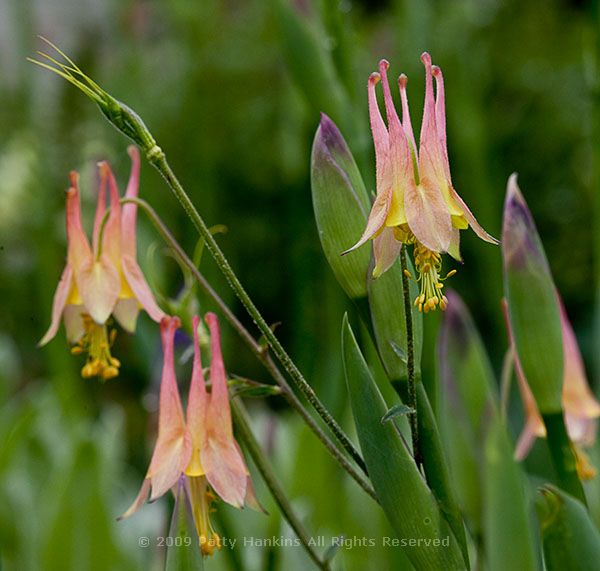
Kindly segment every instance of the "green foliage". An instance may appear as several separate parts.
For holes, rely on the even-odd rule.
[[[536,499],[536,504],[543,543],[545,565],[548,571],[556,571],[568,569],[587,570],[591,571],[597,568],[600,560],[600,534],[590,518],[589,514],[582,503],[568,494],[551,485],[546,485],[539,489]]]
[[[447,292],[449,304],[442,326],[438,343],[438,371],[441,383],[440,430],[450,462],[453,483],[458,495],[471,532],[475,538],[482,538],[482,499],[484,454],[482,435],[486,434],[490,424],[497,416],[497,393],[493,371],[481,339],[466,306],[456,293]]]
[[[402,282],[402,273],[399,260],[385,273],[376,279],[369,279],[368,284],[369,306],[375,340],[381,360],[388,376],[393,381],[405,382],[407,373],[407,345],[403,287]],[[419,377],[423,337],[423,316],[411,303],[413,320],[415,355],[415,372]],[[413,300],[418,294],[418,285],[414,280],[410,280],[410,295]],[[409,270],[414,275],[411,261],[407,260]]]
[[[563,347],[558,299],[546,255],[529,209],[516,184],[516,175],[512,175],[508,184],[504,213],[502,240],[502,250],[504,262],[504,281],[505,293],[508,303],[508,315],[517,353],[524,373],[541,413],[556,413],[562,410],[561,400],[563,377]]]
[[[313,144],[311,162],[311,179],[312,199],[316,224],[324,253],[340,285],[351,299],[361,298],[367,296],[367,278],[370,255],[368,249],[364,248],[344,256],[341,254],[357,241],[363,231],[370,205],[364,184],[353,157],[342,135],[330,118],[323,114]]]
[[[381,419],[386,413],[388,408],[379,391],[358,346],[346,316],[342,326],[342,347],[345,373],[355,424],[370,477],[387,517],[394,529],[402,547],[415,569],[464,569],[464,563],[456,540],[442,514],[433,495],[427,487],[418,470],[414,461],[394,423],[382,423]],[[415,538],[418,542],[403,544]]]
[[[536,547],[535,535],[532,524],[533,517],[525,488],[525,482],[523,474],[513,458],[513,451],[505,423],[501,417],[497,416],[491,420],[485,440],[483,473],[482,477],[483,487],[483,540],[486,560],[490,571],[503,571],[507,569],[535,570],[540,568]]]
[[[180,480],[176,494],[175,506],[173,512],[168,537],[164,539],[167,543],[167,550],[165,571],[204,571],[203,559],[198,544],[198,537],[194,523],[189,494],[184,482]]]

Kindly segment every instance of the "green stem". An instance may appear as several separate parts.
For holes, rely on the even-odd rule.
[[[415,411],[409,414],[411,430],[414,460],[418,466],[423,462],[419,445],[418,424],[418,416],[416,386],[414,364],[414,338],[413,333],[412,310],[407,272],[406,249],[405,245],[402,245],[400,253],[404,303],[404,309],[406,325],[407,349],[407,363],[408,405]]]
[[[310,557],[319,569],[330,570],[329,563],[322,560],[312,547],[310,536],[300,520],[296,515],[284,490],[251,430],[242,403],[234,398],[231,403],[234,423],[239,437],[244,444],[254,463],[282,513],[298,537]]]
[[[201,274],[194,263],[187,255],[151,206],[143,200],[138,198],[127,198],[120,201],[124,203],[132,203],[141,208],[151,221],[159,233],[179,260],[180,264],[188,270],[201,288],[213,301],[227,320],[253,353],[265,367],[282,391],[283,396],[291,407],[297,412],[329,452],[346,472],[357,482],[360,487],[376,501],[378,501],[376,494],[372,488],[319,426],[294,393],[279,369],[268,353],[252,336],[236,317],[227,305]]]
[[[565,425],[562,410],[561,412],[548,414],[542,414],[547,434],[547,441],[554,467],[556,471],[561,488],[579,500],[587,507],[587,503],[583,488],[578,476],[576,466],[576,458]]]
[[[156,145],[146,153],[148,161],[157,169],[179,201],[201,237],[205,240],[208,249],[233,290],[265,338],[277,358],[288,373],[296,386],[303,394],[335,436],[343,447],[362,470],[366,473],[366,466],[361,456],[335,419],[331,415],[285,350],[246,292],[230,265],[209,229],[170,167],[163,151]]]

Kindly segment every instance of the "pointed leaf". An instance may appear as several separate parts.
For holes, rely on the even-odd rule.
[[[403,404],[399,404],[391,407],[382,418],[381,421],[382,424],[389,421],[394,419],[400,416],[411,414],[415,412],[413,408]]]
[[[350,298],[360,298],[366,296],[366,284],[370,255],[370,247],[366,246],[344,256],[340,254],[349,248],[363,232],[370,207],[363,181],[350,151],[342,135],[331,119],[322,113],[320,124],[314,139],[311,162],[311,184],[313,205],[318,232],[325,255],[339,283]]]
[[[600,561],[600,535],[583,504],[568,494],[551,485],[546,485],[539,490],[536,502],[542,535],[544,554],[544,560],[548,571],[561,571],[569,569],[586,570],[592,571],[597,568]]]
[[[513,458],[513,451],[504,422],[498,415],[491,423],[485,444],[485,462],[483,474],[484,491],[484,545],[489,571],[505,571],[509,569],[519,569],[519,571],[536,570],[540,568],[538,558],[534,550],[535,545],[531,514],[525,491],[523,474]]]
[[[164,540],[167,544],[166,571],[203,571],[203,560],[200,550],[192,513],[192,508],[188,492],[185,485],[185,479],[181,478],[177,486],[175,505],[173,512],[168,537]]]
[[[495,381],[487,354],[467,308],[456,293],[449,291],[447,295],[449,301],[440,333],[438,347],[438,368],[441,382],[440,417],[441,432],[451,465],[454,487],[459,497],[461,507],[468,517],[470,529],[477,535],[481,532],[482,489],[481,470],[483,463],[483,449],[481,435],[486,433],[490,419],[497,415]]]
[[[560,412],[563,375],[563,350],[559,308],[554,284],[544,249],[530,212],[516,182],[516,174],[509,179],[504,209],[502,248],[504,264],[504,285],[509,311],[509,318],[516,348],[523,371],[542,414]]]
[[[357,344],[346,317],[342,329],[342,342],[346,380],[351,399],[352,409],[361,447],[368,469],[370,478],[376,491],[383,509],[398,538],[419,538],[419,545],[400,545],[416,570],[435,569],[464,569],[465,565],[457,542],[441,514],[436,501],[419,472],[412,457],[393,423],[381,423],[381,418],[387,413],[388,408],[375,383]]]

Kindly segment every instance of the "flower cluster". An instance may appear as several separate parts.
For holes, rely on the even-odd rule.
[[[66,194],[66,222],[68,246],[67,261],[53,300],[51,325],[39,344],[44,345],[54,338],[63,317],[68,341],[73,345],[73,354],[87,353],[86,363],[81,372],[84,378],[96,376],[106,380],[117,376],[120,363],[110,352],[116,333],[115,329],[109,330],[112,316],[128,332],[135,330],[138,313],[142,307],[154,321],[159,322],[166,315],[158,306],[136,260],[136,230],[137,204],[129,202],[122,205],[116,181],[108,163],[102,161],[98,166],[100,181],[91,246],[82,226],[79,181],[79,175],[73,171],[70,175],[71,185]],[[140,162],[138,149],[131,145],[128,151],[133,162],[125,197],[132,200],[138,196]],[[109,197],[109,211],[106,202],[107,186]]]
[[[403,244],[413,244],[417,279],[420,283],[420,293],[414,301],[419,310],[427,312],[439,307],[444,310],[448,301],[442,292],[443,284],[441,254],[446,253],[460,261],[459,231],[470,226],[481,239],[494,244],[499,243],[482,228],[454,188],[451,179],[446,143],[446,128],[444,86],[441,68],[432,65],[430,54],[425,52],[421,57],[426,73],[425,102],[418,150],[411,123],[407,94],[407,78],[403,73],[398,80],[402,109],[402,122],[396,111],[387,77],[388,61],[380,60],[378,72],[372,73],[368,82],[368,100],[370,121],[376,156],[376,181],[377,195],[372,207],[365,230],[357,243],[344,253],[352,251],[372,239],[375,261],[373,277],[378,277],[390,268],[395,261]],[[376,86],[380,81],[383,86],[384,100],[387,119],[387,127],[382,117],[376,98]],[[436,82],[436,93],[434,98],[433,77]]]
[[[199,319],[196,315],[193,320],[194,338],[194,359],[187,406],[187,415],[183,411],[175,374],[174,355],[174,338],[181,321],[176,317],[165,317],[161,322],[161,334],[164,356],[159,405],[158,435],[151,462],[137,498],[122,517],[129,517],[144,503],[150,493],[150,500],[154,501],[171,489],[183,478],[191,499],[193,515],[203,555],[210,555],[221,546],[220,536],[213,529],[209,517],[212,503],[219,497],[234,507],[241,508],[246,505],[260,509],[254,494],[252,483],[240,449],[233,435],[226,376],[221,351],[219,326],[216,314],[208,313],[205,319],[209,327],[211,337],[210,394],[206,388],[201,361],[198,334]]]

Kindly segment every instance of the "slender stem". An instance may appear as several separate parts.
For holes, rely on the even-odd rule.
[[[293,510],[282,486],[252,432],[247,419],[243,405],[238,399],[232,399],[232,407],[233,419],[236,427],[238,436],[243,442],[254,463],[282,513],[294,531],[312,560],[319,569],[330,570],[329,563],[321,559],[311,544],[311,538],[304,526]]]
[[[143,200],[138,198],[127,198],[120,202],[125,203],[133,203],[139,206],[148,217],[179,260],[182,266],[189,270],[192,276],[203,290],[213,301],[227,320],[253,353],[265,367],[282,391],[283,396],[291,407],[295,409],[312,431],[345,471],[357,482],[360,487],[376,501],[378,501],[376,494],[372,488],[319,426],[293,391],[277,366],[268,353],[253,337],[236,317],[227,305],[201,274],[194,263],[187,255],[151,206]]]
[[[292,379],[294,384],[304,395],[347,452],[361,469],[366,473],[366,466],[362,458],[341,427],[325,407],[283,347],[246,292],[204,221],[170,167],[163,151],[156,145],[146,153],[147,158],[163,177],[179,201],[201,237],[204,238],[207,247],[221,271],[272,349],[275,355]]]
[[[407,376],[409,403],[408,404],[414,411],[409,416],[411,429],[413,449],[413,454],[418,467],[422,462],[421,454],[419,445],[418,426],[418,417],[415,374],[414,367],[414,340],[412,316],[412,308],[411,304],[408,277],[407,273],[406,246],[403,244],[400,251],[404,304],[404,309],[406,325],[407,349]]]

